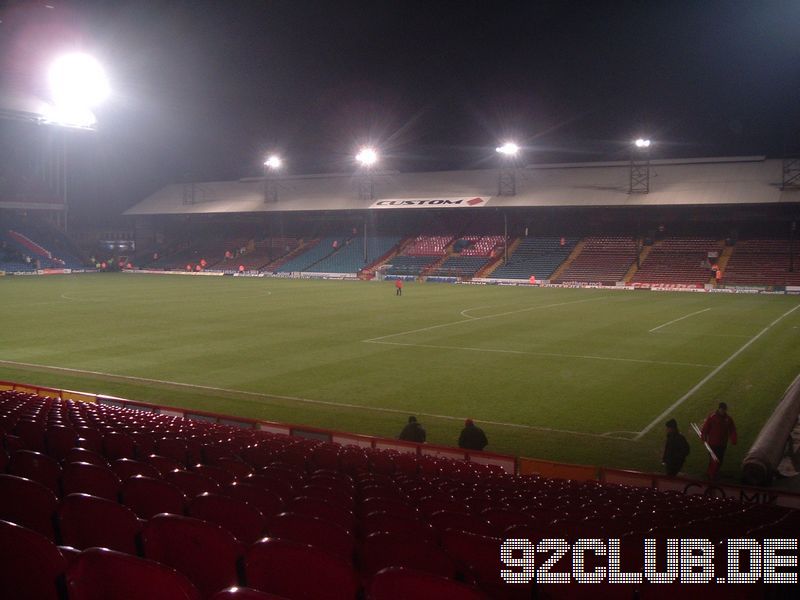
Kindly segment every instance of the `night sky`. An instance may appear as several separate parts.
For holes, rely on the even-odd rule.
[[[382,150],[384,167],[403,171],[494,166],[494,145],[509,137],[525,146],[525,162],[589,161],[627,158],[629,140],[642,134],[653,138],[655,157],[796,153],[800,136],[800,2],[771,0],[630,2],[380,1],[125,0],[102,2],[7,2],[1,14],[2,76],[28,71],[50,53],[77,47],[97,55],[106,66],[113,88],[113,97],[98,113],[99,131],[72,135],[76,183],[86,204],[102,200],[107,207],[125,208],[169,181],[231,179],[260,174],[264,152],[274,149],[284,155],[290,173],[350,171],[353,153],[361,143],[373,143]]]

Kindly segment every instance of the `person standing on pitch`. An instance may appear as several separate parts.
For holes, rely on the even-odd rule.
[[[667,435],[662,460],[665,467],[666,475],[672,477],[678,474],[682,467],[690,451],[689,445],[686,439],[678,430],[676,419],[671,419],[666,422]]]
[[[715,479],[722,464],[728,441],[730,441],[734,446],[737,442],[737,431],[733,420],[727,413],[727,404],[724,402],[720,402],[716,411],[708,415],[701,428],[701,439],[708,443],[718,460],[710,459],[707,474],[709,480]]]
[[[396,294],[396,296],[402,296],[403,284],[403,280],[399,278],[395,280]]]
[[[426,431],[418,422],[416,416],[409,416],[408,421],[402,430],[399,436],[400,440],[420,443],[424,443],[426,440]]]
[[[466,419],[464,427],[459,437],[458,444],[459,448],[471,450],[482,451],[488,444],[487,438],[483,430],[475,425],[473,419]]]

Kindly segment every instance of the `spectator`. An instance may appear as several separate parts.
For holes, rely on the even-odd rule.
[[[416,416],[409,416],[408,421],[400,433],[399,438],[401,440],[420,443],[424,443],[426,440],[426,431],[418,422]]]
[[[396,294],[396,296],[402,296],[403,284],[403,280],[399,278],[395,280]]]
[[[458,444],[459,448],[470,450],[482,451],[488,444],[487,438],[483,430],[475,425],[473,419],[466,419],[464,427],[459,437]]]
[[[671,419],[666,422],[667,435],[662,460],[665,467],[666,474],[671,477],[677,475],[681,469],[690,451],[689,445],[686,439],[678,430],[676,419]]]
[[[708,443],[718,460],[710,457],[707,474],[709,480],[715,479],[722,464],[728,441],[736,446],[737,440],[737,433],[734,421],[727,413],[727,406],[726,402],[720,402],[716,411],[708,415],[701,428],[701,437],[703,441]]]

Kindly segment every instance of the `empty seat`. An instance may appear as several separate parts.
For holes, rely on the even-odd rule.
[[[148,519],[159,513],[183,514],[184,510],[185,497],[182,491],[173,484],[162,480],[140,476],[134,476],[123,483],[121,493],[122,503],[131,508],[140,518]]]
[[[182,466],[178,461],[173,458],[163,456],[155,454],[151,454],[144,458],[145,462],[154,466],[162,475],[174,470],[183,468]]]
[[[203,597],[208,597],[215,592],[238,583],[237,562],[243,555],[244,547],[230,532],[215,524],[198,519],[174,515],[157,515],[149,520],[143,529],[142,538],[145,557],[173,567],[188,577],[195,585]]]
[[[289,598],[301,598],[305,599],[324,598],[328,600],[354,600],[359,587],[359,580],[351,565],[339,558],[317,548],[286,540],[267,538],[251,546],[247,552],[245,562],[246,579],[250,587]]]
[[[78,434],[74,429],[60,426],[50,426],[45,431],[45,444],[48,455],[59,461],[63,459],[76,444],[78,440]]]
[[[63,596],[63,574],[67,563],[54,543],[39,533],[18,525],[0,520],[0,597],[12,600],[57,600]]]
[[[66,464],[62,474],[62,489],[64,494],[83,493],[116,501],[121,487],[121,482],[119,478],[110,468],[86,463],[79,462]]]
[[[220,487],[218,483],[212,479],[198,472],[187,471],[178,469],[164,474],[164,479],[172,483],[182,490],[187,497],[190,498],[205,493],[219,491]]]
[[[320,548],[347,561],[352,561],[354,546],[354,539],[350,532],[336,524],[327,522],[319,518],[285,512],[274,517],[267,523],[267,531],[269,536],[298,542]]]
[[[93,548],[81,553],[67,568],[67,583],[70,600],[142,600],[200,600],[201,596],[198,591],[185,576],[171,568],[153,561],[105,549]]]
[[[231,587],[220,591],[211,596],[211,600],[289,600],[283,597],[250,588],[242,587]]]
[[[449,578],[454,578],[457,572],[455,563],[439,548],[431,543],[404,535],[382,533],[369,534],[364,540],[360,550],[360,558],[361,570],[366,577],[370,577],[382,569],[389,567],[403,567],[417,570]]]
[[[265,518],[258,509],[245,501],[217,494],[206,493],[198,496],[189,501],[187,508],[187,512],[190,516],[214,523],[225,528],[243,543],[250,544],[264,536]]]
[[[58,500],[51,490],[35,481],[11,475],[0,474],[0,519],[6,520],[36,531],[50,539],[54,539],[54,529],[53,520]]]
[[[437,530],[442,531],[450,529],[454,529],[491,537],[493,531],[492,527],[483,519],[463,512],[445,511],[439,511],[431,514],[428,520]]]
[[[24,419],[20,419],[17,423],[14,429],[14,433],[22,440],[24,448],[38,452],[46,452],[45,437],[45,428],[43,424],[37,421],[28,420]]]
[[[225,490],[232,498],[243,500],[257,509],[266,517],[270,517],[278,513],[283,509],[284,503],[280,496],[273,492],[247,483],[236,482],[226,487]]]
[[[304,496],[300,496],[290,501],[287,507],[287,511],[298,514],[316,517],[324,521],[336,524],[350,532],[354,530],[355,519],[351,511],[341,508],[341,506],[324,500],[319,498]]]
[[[192,471],[210,478],[217,482],[221,486],[226,486],[233,482],[237,478],[234,474],[227,470],[221,467],[202,464],[197,464],[192,467]]]
[[[56,460],[44,454],[28,450],[18,450],[11,455],[7,469],[10,474],[33,480],[43,485],[59,496],[60,490],[59,482],[61,474],[61,468]]]
[[[111,467],[115,474],[122,480],[139,475],[155,478],[160,478],[162,473],[154,466],[150,464],[136,460],[123,458],[115,460],[112,464]]]
[[[159,455],[174,459],[179,462],[182,468],[186,467],[188,463],[188,448],[185,440],[173,438],[162,438],[157,441],[156,448],[156,453]]]
[[[76,447],[69,450],[62,460],[64,464],[72,462],[82,462],[104,466],[108,466],[109,464],[105,457],[98,453],[85,448]]]
[[[80,549],[92,547],[103,547],[131,554],[137,554],[136,538],[141,529],[141,525],[135,514],[130,508],[106,499],[85,494],[70,494],[64,498],[58,509],[59,530],[62,544]]]
[[[399,516],[386,512],[373,512],[361,519],[361,532],[364,537],[374,533],[383,532],[397,534],[402,534],[412,536],[435,543],[438,541],[437,534],[430,524],[403,516]]]
[[[78,442],[78,446],[82,448],[88,449],[99,454],[103,452],[103,434],[98,430],[90,427],[76,426],[76,431],[79,437]]]
[[[108,460],[111,461],[121,458],[136,458],[136,444],[134,438],[128,434],[123,432],[111,432],[103,435],[103,451]]]
[[[366,596],[367,600],[405,600],[411,598],[434,598],[438,600],[486,600],[487,596],[476,588],[442,577],[419,571],[402,568],[388,568],[380,571],[373,577],[368,587]]]

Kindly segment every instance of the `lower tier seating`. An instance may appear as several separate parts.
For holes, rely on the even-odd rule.
[[[505,265],[500,266],[492,272],[491,277],[502,279],[521,279],[528,280],[532,275],[538,279],[547,279],[569,255],[577,242],[577,238],[538,237],[536,238],[523,238]]]
[[[638,252],[637,244],[634,238],[621,236],[587,237],[584,241],[584,246],[581,252],[559,277],[558,282],[612,283],[622,280],[628,270],[636,259]]]
[[[727,285],[800,285],[800,259],[797,248],[792,248],[789,239],[750,239],[737,241],[723,274],[722,282]],[[795,256],[792,261],[792,252]]]

